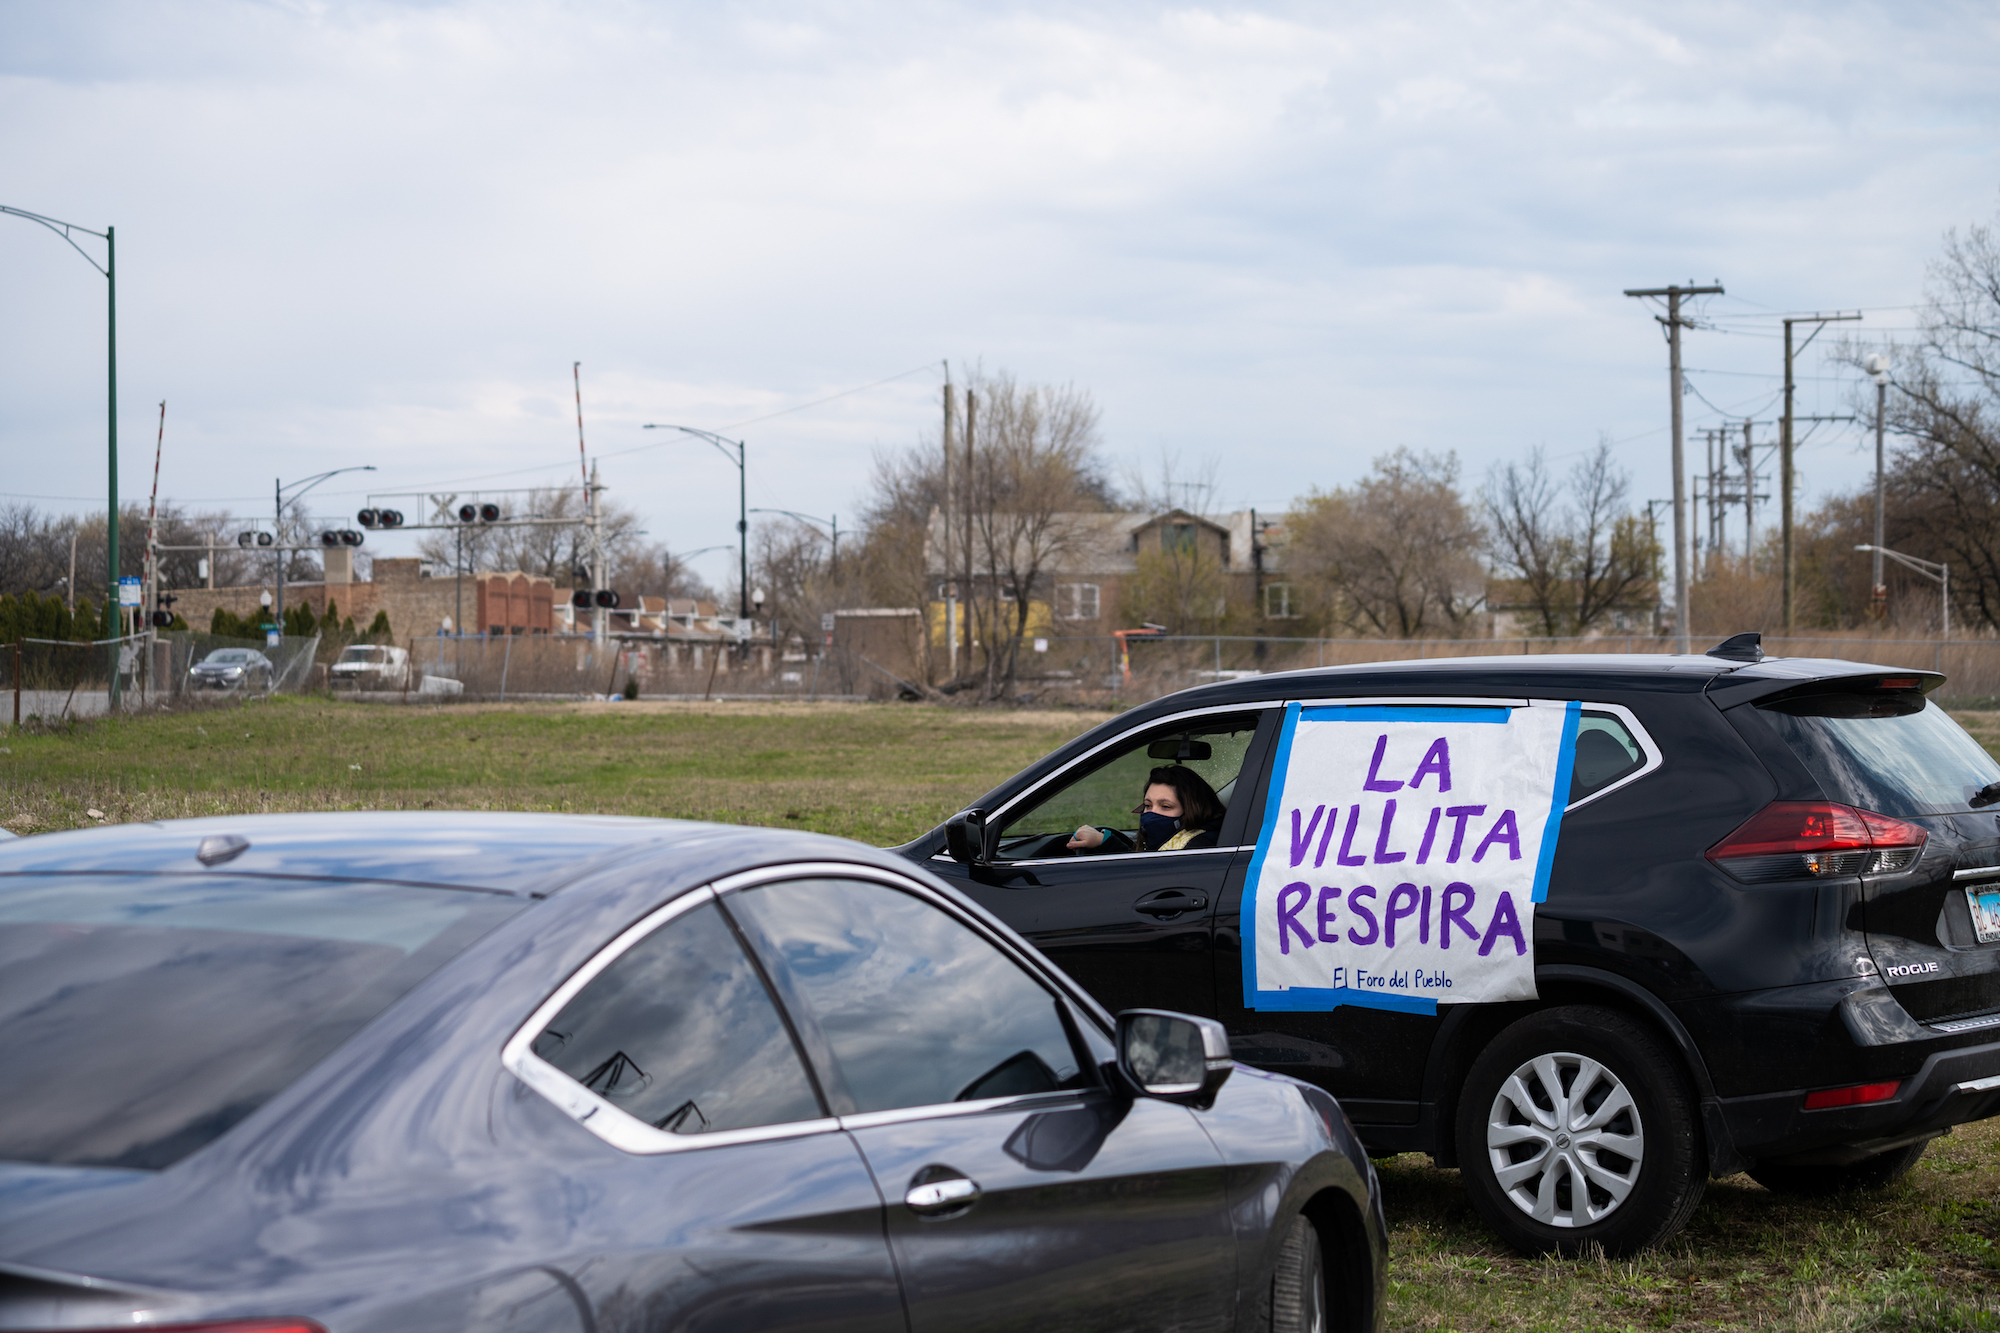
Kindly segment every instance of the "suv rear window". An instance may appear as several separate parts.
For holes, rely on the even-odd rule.
[[[201,876],[23,875],[0,877],[0,1083],[0,1159],[61,1165],[162,1169],[214,1140],[278,1093],[473,940],[526,905],[523,900],[468,891]]]
[[[2000,763],[1940,708],[1916,693],[1854,693],[1815,694],[1758,706],[1830,799],[1888,815],[1906,816],[1961,812],[1986,785],[2000,781]]]

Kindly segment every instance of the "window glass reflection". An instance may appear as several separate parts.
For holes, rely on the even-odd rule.
[[[695,1134],[816,1118],[822,1113],[794,1046],[765,987],[713,902],[674,919],[622,954],[569,1003],[533,1042],[533,1053],[631,1115],[669,1133]]]
[[[864,1112],[1076,1087],[1091,1081],[1073,1049],[1054,996],[986,940],[945,913],[911,895],[865,881],[828,879],[781,882],[731,895],[728,907],[789,974],[791,988],[822,1029],[857,1110]]]

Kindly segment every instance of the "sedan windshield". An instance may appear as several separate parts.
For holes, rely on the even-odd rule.
[[[0,1160],[160,1170],[219,1137],[278,1093],[469,943],[524,905],[520,899],[467,891],[206,876],[0,875],[0,1093]]]
[[[375,646],[361,645],[354,645],[343,650],[338,661],[342,663],[364,663],[377,660],[383,656],[383,650]]]
[[[239,649],[224,649],[210,654],[205,660],[205,664],[218,665],[239,665],[248,663],[253,655],[249,650]]]

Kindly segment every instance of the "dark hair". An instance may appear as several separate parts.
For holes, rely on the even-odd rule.
[[[1152,768],[1146,786],[1167,785],[1173,789],[1182,808],[1181,824],[1184,829],[1210,828],[1218,824],[1225,810],[1224,803],[1207,781],[1190,768],[1178,764]]]

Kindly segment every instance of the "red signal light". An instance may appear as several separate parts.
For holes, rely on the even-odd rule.
[[[1900,1081],[1889,1081],[1808,1092],[1804,1099],[1804,1110],[1817,1110],[1880,1103],[1893,1100],[1900,1086]]]

